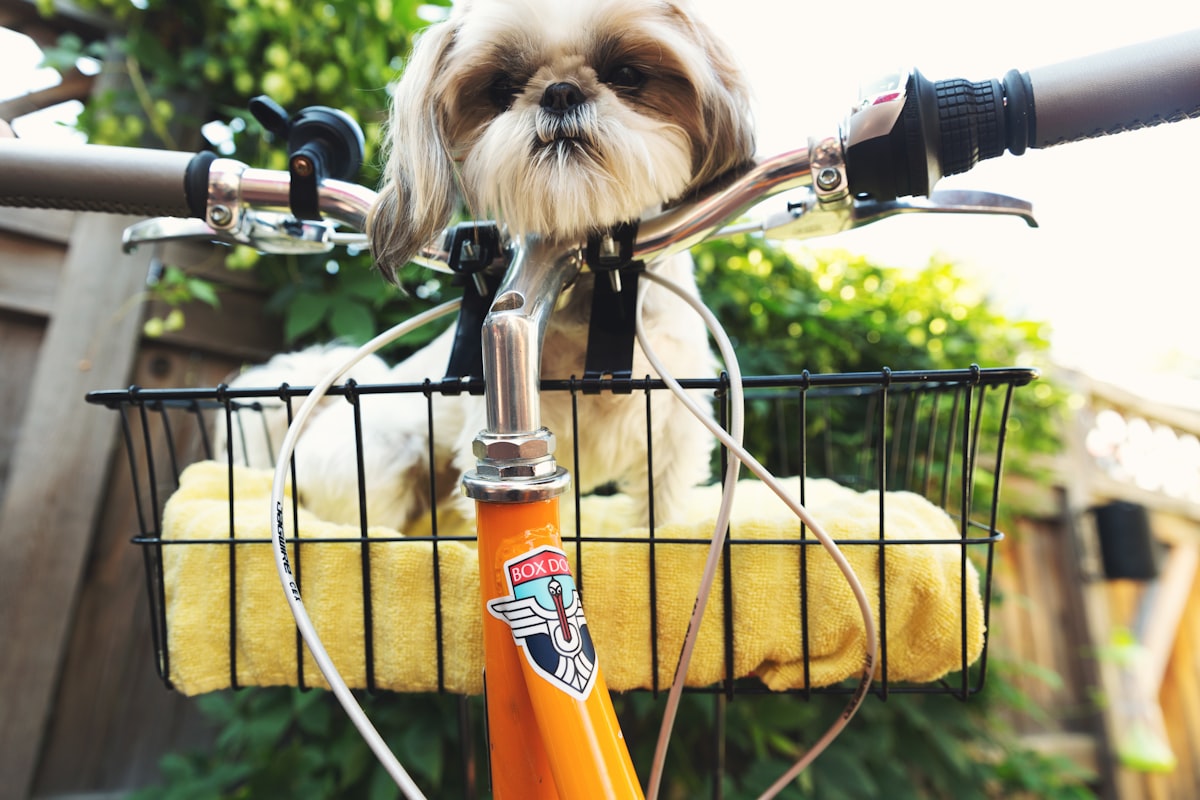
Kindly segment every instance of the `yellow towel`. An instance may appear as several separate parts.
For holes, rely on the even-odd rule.
[[[236,550],[235,579],[237,684],[241,685],[294,685],[297,680],[295,628],[277,577],[270,543],[237,546],[181,543],[188,540],[216,540],[230,535],[227,472],[224,464],[201,462],[188,467],[163,513],[163,539],[180,541],[162,547],[171,681],[184,694],[197,694],[230,686],[230,549]],[[773,691],[804,686],[801,632],[799,525],[787,507],[756,480],[739,484],[732,526],[734,540],[780,540],[786,544],[733,545],[734,677],[758,676]],[[888,679],[927,683],[963,666],[961,581],[966,577],[967,658],[972,663],[983,650],[984,629],[977,571],[969,562],[964,576],[961,546],[920,544],[886,547]],[[647,530],[628,527],[629,499],[617,496],[583,498],[584,537],[630,539],[616,543],[584,540],[581,578],[588,622],[609,688],[620,691],[653,685]],[[375,687],[399,691],[430,691],[438,689],[432,543],[400,540],[369,545]],[[328,651],[351,688],[366,686],[361,544],[333,542],[302,544],[300,564],[304,602]],[[669,540],[709,538],[720,497],[720,486],[694,489],[692,519],[656,530],[658,685],[669,686],[708,546]],[[860,611],[841,573],[819,545],[807,548],[810,686],[835,684],[862,671],[865,637]],[[448,691],[473,694],[482,692],[481,609],[474,544],[440,541],[438,551],[441,592],[444,686]],[[878,537],[879,494],[855,492],[830,481],[808,479],[807,506],[836,540],[872,540]],[[949,540],[960,537],[956,526],[944,512],[917,495],[900,492],[885,495],[888,539]],[[270,473],[235,468],[235,537],[270,540]],[[714,590],[688,676],[689,685],[706,686],[725,678],[722,585]],[[843,547],[878,614],[878,546]],[[325,522],[300,509],[301,538],[358,539],[359,528]],[[304,649],[305,680],[310,686],[326,685]],[[370,538],[399,536],[394,530],[371,528]],[[564,504],[564,534],[573,533],[573,521]],[[578,574],[573,542],[564,546]],[[447,536],[453,521],[443,520],[439,532]]]

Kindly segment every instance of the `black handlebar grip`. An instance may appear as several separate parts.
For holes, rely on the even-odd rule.
[[[1006,129],[1004,114],[1004,91],[999,81],[991,80],[972,83],[961,79],[936,81],[932,86],[936,96],[940,163],[942,176],[965,172],[981,160],[995,157],[1005,153]]]
[[[974,82],[957,79],[932,82],[915,70],[909,75],[903,96],[903,106],[889,129],[877,130],[848,142],[846,153],[849,182],[854,191],[883,200],[928,195],[939,178],[967,171],[979,161],[1008,153],[1020,155],[1030,148],[1038,148],[1200,116],[1200,30],[1022,73],[1011,71],[1001,80]]]
[[[203,151],[194,155],[189,162],[184,178],[185,197],[191,216],[202,219],[207,219],[207,210],[210,167],[217,158],[216,154],[208,151]]]
[[[924,174],[910,168],[911,178],[906,194],[927,196],[938,179],[945,176],[966,172],[981,160],[1003,155],[1006,147],[1005,93],[1001,82],[994,80],[972,82],[962,79],[951,79],[931,82],[915,69],[910,77],[905,113],[908,118],[919,117],[918,128],[924,141],[924,153],[910,152],[910,158],[925,165]]]

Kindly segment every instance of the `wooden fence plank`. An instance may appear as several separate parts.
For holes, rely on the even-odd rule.
[[[194,699],[167,690],[157,675],[150,631],[151,621],[141,548],[130,543],[131,536],[140,532],[127,453],[120,447],[115,457],[83,588],[34,787],[34,797],[62,797],[79,793],[139,789],[157,779],[157,766],[163,754],[211,747],[212,732]],[[142,343],[133,382],[145,388],[216,385],[238,362],[229,356],[208,357],[155,342]],[[177,418],[171,429],[182,467],[202,456],[195,430]],[[152,448],[159,458],[156,474],[171,472],[163,462],[167,442],[161,424],[151,424]],[[134,445],[140,473],[148,471],[140,436],[134,435]],[[98,408],[89,410],[117,419],[114,412]],[[161,484],[163,489],[174,489],[172,482]],[[138,481],[144,486],[147,478],[142,473]]]
[[[72,211],[11,207],[0,207],[0,230],[20,234],[38,240],[65,246],[68,242],[78,212]]]
[[[0,699],[0,798],[25,798],[32,780],[71,621],[78,586],[88,552],[96,504],[105,485],[115,421],[81,407],[82,394],[91,389],[124,384],[130,373],[140,319],[138,313],[117,313],[143,287],[147,255],[122,254],[118,245],[127,217],[81,215],[72,237],[60,292],[43,342],[0,513],[0,609]]]
[[[0,341],[4,342],[0,350],[0,374],[7,377],[0,381],[0,493],[6,484],[14,450],[19,436],[20,424],[25,414],[28,397],[28,386],[22,378],[33,374],[45,327],[43,321],[18,318],[4,315],[0,317]]]
[[[0,229],[0,252],[3,256],[0,260],[0,308],[32,316],[47,317],[52,310],[56,297],[65,249],[61,246],[10,233]]]

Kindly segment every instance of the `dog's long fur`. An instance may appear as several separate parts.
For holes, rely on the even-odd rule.
[[[421,35],[393,95],[385,183],[367,224],[373,251],[383,274],[393,281],[397,270],[446,226],[460,203],[476,218],[495,218],[513,236],[536,234],[569,247],[581,244],[589,234],[652,213],[750,160],[754,151],[747,90],[729,55],[684,1],[664,0],[466,0]],[[402,527],[429,507],[424,397],[364,397],[365,464],[370,522]],[[575,477],[584,491],[615,481],[647,507],[644,397],[600,395],[580,398],[579,470]],[[350,405],[333,401],[315,418],[297,450],[301,494],[306,504],[328,518],[357,517],[353,440],[347,436]],[[711,438],[671,396],[659,391],[652,397],[655,511],[659,523],[681,515],[683,492],[707,476]],[[662,287],[649,286],[645,299],[645,327],[657,351],[677,377],[711,376],[713,366],[702,321]],[[486,421],[481,398],[461,396],[436,400],[435,473],[445,494],[455,493],[460,475],[475,464],[470,443]],[[583,373],[593,276],[584,272],[568,290],[550,322],[544,346],[542,378],[565,378]],[[317,367],[349,352],[324,349],[283,356],[236,379],[240,386],[268,386],[277,376],[297,385],[318,380]],[[440,377],[448,360],[452,335],[447,334],[390,371],[377,359],[361,366],[359,373],[396,382]],[[559,460],[571,466],[571,411],[568,398],[542,395],[542,422],[559,436]],[[649,267],[696,292],[691,260],[685,253]],[[249,463],[266,461],[265,442],[256,440],[243,448]],[[652,372],[639,348],[635,353],[634,375]]]
[[[679,198],[749,160],[754,152],[747,91],[729,55],[709,30],[693,17],[686,3],[649,0],[470,0],[458,4],[451,19],[428,28],[417,42],[403,78],[396,87],[390,123],[391,139],[385,186],[368,226],[374,252],[384,270],[401,265],[445,226],[460,196],[473,216],[499,219],[517,236],[535,232],[571,242]],[[558,83],[572,84],[587,99],[569,114],[554,120],[541,106],[547,88]]]

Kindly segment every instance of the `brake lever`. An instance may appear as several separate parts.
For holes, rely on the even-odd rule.
[[[288,213],[248,210],[243,212],[236,228],[229,230],[219,230],[212,227],[204,220],[193,218],[161,217],[141,221],[126,228],[122,238],[123,251],[130,252],[142,244],[178,240],[203,240],[229,244],[247,245],[263,252],[278,254],[320,254],[332,251],[337,243],[333,223],[314,220],[300,220]]]
[[[1029,202],[1001,194],[967,190],[935,190],[930,196],[881,201],[863,197],[838,203],[823,203],[812,193],[799,202],[789,203],[788,210],[768,217],[756,228],[769,239],[804,239],[831,235],[867,225],[898,214],[919,213],[987,214],[1020,217],[1031,227],[1039,227]]]

